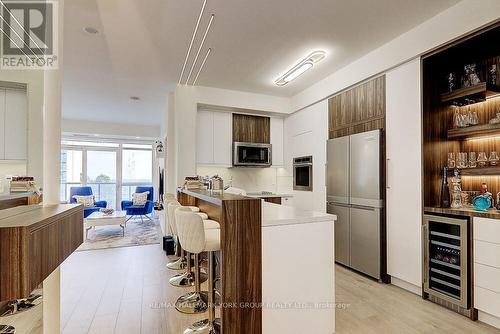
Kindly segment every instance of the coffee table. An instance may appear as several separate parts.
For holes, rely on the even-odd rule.
[[[91,228],[95,228],[96,226],[100,226],[119,225],[122,229],[122,233],[124,237],[125,233],[125,229],[127,220],[127,215],[126,211],[115,211],[111,214],[107,215],[101,212],[97,211],[98,212],[94,212],[85,219],[86,235],[86,240],[88,237],[88,232]]]

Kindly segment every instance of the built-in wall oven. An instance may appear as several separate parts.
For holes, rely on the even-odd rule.
[[[313,191],[313,160],[312,156],[306,156],[302,157],[298,157],[293,159],[293,189],[301,191]]]
[[[233,144],[233,166],[260,167],[270,167],[272,164],[272,144],[261,143],[235,142]]]

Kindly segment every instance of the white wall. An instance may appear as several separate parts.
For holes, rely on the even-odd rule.
[[[281,97],[276,97],[265,95],[206,87],[198,87],[178,85],[175,90],[172,104],[173,108],[168,110],[168,121],[173,121],[174,129],[168,128],[169,144],[168,149],[171,149],[170,145],[173,145],[175,169],[174,174],[170,173],[169,178],[169,191],[175,190],[175,187],[182,185],[185,177],[188,176],[196,175],[196,126],[197,104],[208,104],[229,107],[249,109],[280,113],[288,113],[290,109],[289,103],[289,99]],[[174,143],[170,142],[172,138]],[[173,137],[171,134],[173,130]]]
[[[292,110],[298,110],[312,104],[359,82],[376,75],[405,62],[472,31],[500,18],[500,0],[464,0],[398,37],[332,74],[293,97],[291,103]]]
[[[328,106],[327,101],[321,101],[286,118],[284,124],[285,162],[285,166],[288,173],[290,185],[293,181],[293,172],[292,167],[293,157],[313,155],[313,192],[301,191],[293,191],[294,199],[294,206],[302,209],[326,212],[326,177],[325,173],[326,155],[326,141],[328,138]]]
[[[43,185],[43,127],[42,123],[43,119],[43,96],[44,92],[43,79],[43,71],[33,70],[0,70],[0,81],[23,83],[27,85],[28,109],[28,149],[27,174],[35,177],[38,186]]]
[[[136,138],[134,137],[149,138],[160,138],[160,124],[157,126],[149,126],[128,124],[101,122],[67,119],[62,119],[62,132],[81,134],[97,134],[105,136],[122,136]]]
[[[199,166],[197,168],[197,174],[203,176],[207,176],[219,175],[224,181],[224,185],[229,185],[232,179],[232,186],[242,189],[248,192],[252,192],[267,191],[282,194],[292,194],[292,185],[291,178],[288,177],[289,173],[285,169],[280,167],[260,168],[232,168],[212,166]]]

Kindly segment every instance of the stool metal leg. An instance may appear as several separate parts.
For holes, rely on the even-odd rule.
[[[181,254],[179,258],[177,260],[170,262],[166,265],[168,269],[175,270],[182,270],[186,269],[187,265],[187,262],[184,250],[181,249]]]
[[[215,278],[215,267],[214,252],[208,252],[209,264],[209,270],[208,293],[208,311],[209,315],[208,319],[202,320],[193,324],[188,328],[184,332],[184,334],[220,334],[220,319],[215,319],[215,290],[214,286]]]
[[[207,279],[207,274],[204,272],[198,272],[200,275],[196,275],[192,270],[191,259],[191,255],[186,252],[187,256],[186,267],[186,271],[183,273],[172,277],[169,281],[170,284],[176,287],[186,287],[195,286],[195,280],[196,276],[200,277],[199,278],[201,283],[204,283]],[[196,268],[196,262],[195,265]]]
[[[15,334],[16,331],[14,327],[9,325],[1,325],[0,323],[0,334]]]
[[[199,254],[194,254],[195,260],[195,291],[184,295],[178,298],[176,302],[176,308],[179,312],[189,314],[193,314],[202,313],[206,311],[208,307],[208,293],[205,291],[201,291],[200,269],[199,260]]]

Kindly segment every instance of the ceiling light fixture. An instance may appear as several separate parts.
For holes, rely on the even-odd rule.
[[[201,42],[194,60],[187,78],[186,83],[187,84],[190,78],[202,48],[204,44],[206,38],[211,26],[215,16],[216,15],[212,14]]]
[[[99,33],[99,30],[93,27],[89,26],[88,27],[84,27],[83,30],[86,33],[91,35],[95,35]]]
[[[192,47],[201,19],[202,16],[206,5],[207,0],[204,0],[194,31],[192,37],[185,60],[183,65],[178,83],[179,84],[181,84],[182,79],[189,57]]]
[[[317,63],[326,57],[326,53],[323,51],[315,51],[295,65],[289,70],[282,75],[273,82],[279,86],[283,86],[295,79],[313,67]]]
[[[134,96],[130,96],[130,100],[135,101],[139,101],[140,99],[140,97]]]
[[[208,57],[211,52],[211,48],[209,48],[206,53],[206,54],[198,71],[192,85],[196,85],[196,83],[201,72],[205,64]]]

